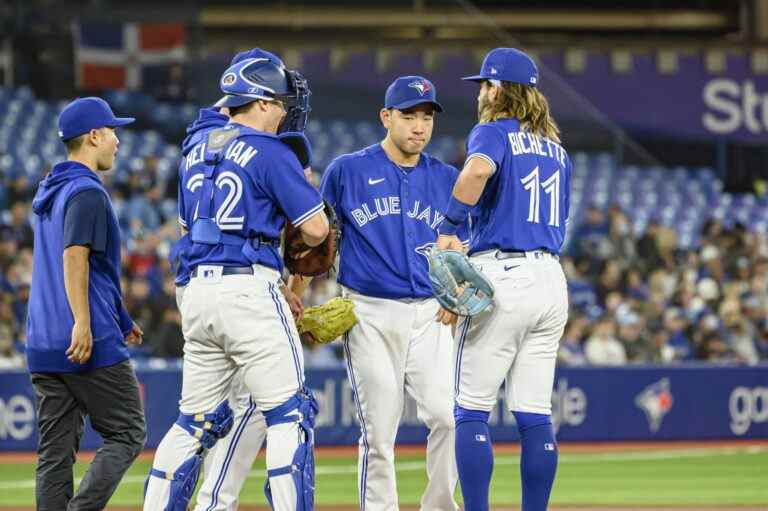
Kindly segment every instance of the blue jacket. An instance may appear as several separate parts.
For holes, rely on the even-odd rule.
[[[34,214],[34,267],[30,292],[27,328],[27,358],[30,372],[57,373],[80,372],[113,365],[130,358],[124,339],[132,327],[132,321],[123,304],[120,288],[120,233],[117,220],[109,200],[107,246],[103,253],[91,252],[89,259],[89,286],[88,293],[93,339],[93,348],[90,360],[83,365],[70,362],[65,353],[71,343],[71,333],[74,321],[65,290],[63,264],[64,243],[63,239],[65,214],[69,199],[84,190],[97,189],[109,197],[97,175],[80,163],[66,161],[55,166],[47,177],[41,181],[32,204]]]

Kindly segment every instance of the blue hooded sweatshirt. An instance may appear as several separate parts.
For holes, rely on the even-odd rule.
[[[96,174],[80,163],[67,161],[56,165],[39,186],[32,204],[34,214],[34,267],[30,292],[27,328],[27,359],[30,372],[49,373],[65,373],[87,371],[116,364],[130,358],[124,338],[131,331],[133,323],[123,304],[120,285],[120,257],[121,247],[119,226],[107,193]],[[106,195],[108,207],[106,248],[104,252],[91,252],[89,259],[89,284],[88,293],[93,341],[92,355],[84,365],[69,362],[65,352],[69,348],[74,320],[65,290],[63,264],[64,240],[64,219],[69,200],[80,192],[97,189]]]
[[[182,152],[183,158],[179,167],[179,182],[178,195],[181,196],[184,179],[185,160],[190,151],[198,144],[203,141],[210,131],[225,126],[229,121],[229,117],[221,113],[215,108],[200,109],[198,118],[189,125],[186,131],[187,135],[182,144]],[[172,265],[177,264],[177,275],[175,282],[177,286],[186,286],[190,279],[190,269],[184,256],[191,248],[189,237],[184,235],[173,246],[169,258]]]

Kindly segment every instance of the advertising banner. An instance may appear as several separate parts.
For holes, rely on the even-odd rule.
[[[557,371],[552,402],[552,416],[560,441],[674,440],[768,438],[768,366],[748,367],[682,367],[564,368]],[[359,435],[357,412],[351,388],[343,369],[307,370],[308,382],[320,403],[316,437],[319,445],[347,445],[356,443]],[[34,394],[28,375],[23,372],[0,373],[0,450],[35,450],[37,441]],[[138,370],[148,429],[147,448],[154,448],[178,415],[177,403],[181,385],[181,372],[177,369],[151,370]],[[495,442],[516,441],[518,437],[513,415],[506,408],[503,391],[499,392],[499,404],[491,415],[491,433]],[[407,398],[397,442],[407,444],[422,443],[426,438],[427,431],[417,418],[415,402]],[[80,447],[86,450],[100,446],[99,437],[88,427]]]

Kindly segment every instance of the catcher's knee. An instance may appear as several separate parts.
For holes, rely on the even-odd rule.
[[[301,433],[300,440],[290,465],[268,469],[267,478],[264,489],[268,502],[272,505],[271,479],[282,476],[290,475],[296,490],[297,500],[296,511],[312,511],[314,503],[315,470],[314,451],[314,425],[318,407],[316,399],[308,388],[303,388],[282,405],[263,413],[268,427],[289,423],[296,423]]]
[[[167,504],[163,511],[185,511],[197,485],[204,455],[219,439],[227,435],[233,426],[233,413],[226,400],[209,414],[186,414],[180,413],[175,424],[197,440],[200,445],[194,455],[184,461],[173,471],[165,471],[152,467],[145,483],[144,493],[146,494],[149,483],[151,477],[169,481],[170,485],[170,492]]]

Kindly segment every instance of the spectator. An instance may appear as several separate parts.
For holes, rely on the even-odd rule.
[[[558,363],[567,366],[582,366],[587,364],[587,361],[582,344],[582,339],[588,325],[588,321],[586,317],[577,314],[570,316],[566,326],[563,339],[561,341],[558,353]]]
[[[609,366],[615,366],[627,364],[627,356],[624,348],[620,342],[615,338],[615,324],[611,318],[604,317],[594,325],[593,332],[585,344],[585,355],[590,364],[594,365]]]
[[[756,364],[758,360],[758,354],[755,346],[754,339],[756,335],[755,329],[741,314],[739,302],[735,300],[727,300],[722,303],[719,313],[723,323],[724,333],[723,339],[739,362],[750,364]]]
[[[25,367],[24,357],[16,351],[14,344],[17,329],[13,316],[11,304],[11,296],[0,294],[0,370],[7,369],[15,369]]]
[[[688,323],[682,311],[676,306],[665,311],[664,316],[664,326],[667,336],[667,345],[671,351],[670,355],[664,357],[666,361],[676,360],[676,361],[693,359],[694,354],[692,344],[686,333]]]
[[[645,363],[651,361],[649,340],[644,336],[643,331],[644,331],[642,318],[634,312],[629,311],[621,314],[617,317],[618,329],[618,340],[622,345],[628,362],[633,363]]]

